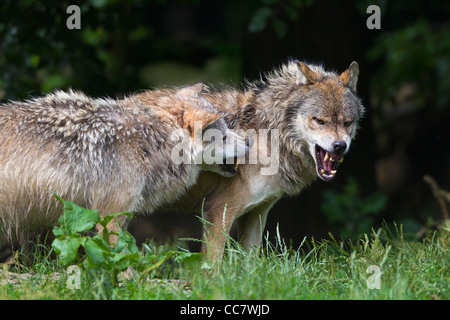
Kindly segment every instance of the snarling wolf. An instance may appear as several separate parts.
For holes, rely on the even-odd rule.
[[[285,195],[296,195],[318,178],[325,181],[331,181],[338,173],[338,167],[342,162],[357,131],[358,123],[364,112],[364,108],[356,94],[356,88],[359,71],[358,63],[353,62],[347,70],[340,74],[334,72],[326,71],[323,67],[292,60],[267,74],[259,81],[247,84],[244,89],[205,90],[201,95],[220,110],[227,114],[225,121],[234,129],[252,133],[254,142],[245,163],[241,163],[238,168],[238,174],[229,179],[207,172],[202,172],[197,182],[182,201],[173,205],[173,209],[198,211],[203,208],[204,218],[208,221],[205,225],[203,250],[211,260],[220,259],[223,251],[225,239],[233,223],[238,222],[238,236],[244,248],[249,249],[260,244],[267,215],[273,204]],[[262,155],[269,155],[276,160],[277,170],[262,171],[268,167]],[[266,137],[261,139],[263,130]],[[251,162],[253,153],[257,155]]]
[[[218,148],[221,157],[234,159],[245,155],[250,146],[249,141],[238,136],[227,127],[223,113],[217,111],[207,100],[199,96],[204,85],[198,84],[189,87],[146,91],[120,99],[102,98],[91,98],[82,93],[71,91],[66,92],[60,91],[38,98],[21,102],[11,102],[0,106],[0,242],[20,246],[28,241],[32,234],[55,224],[62,211],[62,207],[53,197],[52,192],[83,207],[99,209],[101,216],[112,212],[151,212],[157,207],[175,200],[194,184],[201,169],[210,170],[229,176],[235,173],[220,169],[220,164],[206,164],[196,161],[204,148],[219,141],[194,143],[195,129],[200,123],[200,130],[214,129],[222,134],[224,138],[233,138],[238,146],[231,148]],[[187,140],[189,148],[183,148],[185,162],[174,163],[172,150],[182,142]],[[112,230],[117,229],[117,225],[111,225]]]

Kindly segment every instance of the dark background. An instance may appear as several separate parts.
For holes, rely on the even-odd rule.
[[[450,191],[450,21],[450,3],[446,1],[419,1],[415,0],[377,1],[275,0],[252,1],[232,0],[227,1],[137,0],[47,1],[3,0],[0,6],[0,99],[24,99],[58,89],[75,88],[94,96],[119,97],[137,90],[160,86],[183,85],[199,82],[238,85],[244,80],[256,80],[266,71],[281,64],[291,57],[310,62],[323,63],[327,68],[343,72],[354,59],[360,64],[358,91],[367,109],[359,134],[336,179],[331,183],[317,182],[299,196],[279,201],[269,214],[268,229],[271,238],[278,230],[282,238],[297,247],[305,236],[318,238],[327,237],[330,231],[345,238],[356,238],[384,223],[402,225],[406,234],[418,238],[445,218],[445,211],[422,176],[430,175],[442,190]],[[148,234],[158,238],[180,236],[200,236],[198,220],[192,216],[156,215],[145,220],[137,219],[132,229],[140,239]],[[81,8],[81,30],[70,30],[66,27],[67,7],[75,3]],[[369,30],[365,24],[370,15],[365,10],[373,3],[381,8],[381,29]]]

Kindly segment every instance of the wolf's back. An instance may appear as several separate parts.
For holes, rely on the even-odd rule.
[[[43,97],[21,102],[13,102],[0,106],[0,193],[0,238],[7,238],[9,242],[24,242],[28,235],[28,231],[40,226],[50,226],[55,223],[61,212],[57,203],[52,197],[52,191],[83,206],[89,207],[94,205],[101,208],[127,207],[131,206],[129,194],[138,190],[127,190],[127,180],[138,177],[131,164],[122,168],[120,153],[126,152],[127,144],[120,140],[127,140],[132,134],[126,125],[127,119],[117,101],[110,99],[92,99],[81,93],[58,91]],[[108,197],[113,191],[113,184],[124,182],[123,196],[117,199]],[[129,154],[131,163],[134,155]]]

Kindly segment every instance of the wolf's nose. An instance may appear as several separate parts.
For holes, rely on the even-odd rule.
[[[337,141],[333,143],[333,147],[335,152],[339,155],[343,154],[347,147],[347,145],[345,141]]]

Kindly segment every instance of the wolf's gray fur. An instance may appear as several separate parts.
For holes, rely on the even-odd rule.
[[[192,139],[194,121],[201,121],[204,129],[212,126],[226,135],[230,133],[222,116],[205,99],[198,97],[203,85],[197,85],[179,89],[165,89],[148,91],[121,99],[91,98],[82,93],[72,91],[66,92],[58,91],[40,98],[0,105],[0,239],[9,243],[23,245],[33,232],[53,225],[61,214],[61,207],[53,197],[51,191],[86,208],[97,208],[102,215],[111,212],[150,212],[157,207],[175,200],[195,183],[200,169],[194,162],[174,164],[171,159],[171,151],[181,138]],[[193,145],[187,158],[195,159],[205,146]],[[232,153],[231,157],[240,156]]]

